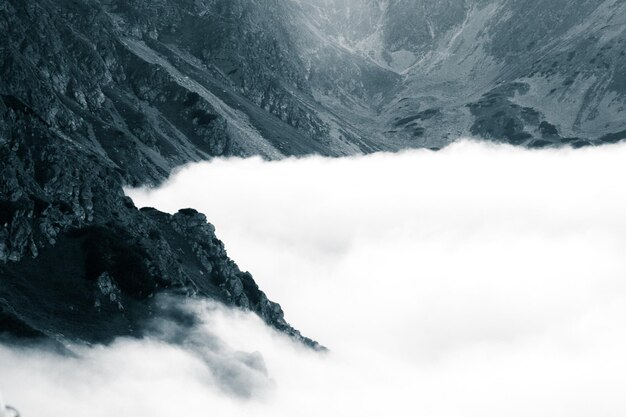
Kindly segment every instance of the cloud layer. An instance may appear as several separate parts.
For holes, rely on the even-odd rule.
[[[9,402],[22,405],[23,415],[105,416],[227,415],[292,416],[336,415],[508,416],[553,416],[626,415],[622,394],[626,389],[626,283],[625,277],[626,214],[626,145],[581,150],[530,151],[463,140],[441,152],[420,151],[338,159],[308,158],[269,162],[258,159],[217,160],[184,168],[159,190],[128,190],[138,206],[153,206],[168,212],[191,206],[206,213],[241,269],[249,269],[269,297],[281,303],[291,323],[332,350],[327,356],[309,352],[270,330],[253,316],[210,305],[189,305],[203,316],[204,324],[183,346],[152,341],[121,340],[109,348],[78,348],[78,357],[62,358],[36,350],[0,349],[1,385]]]

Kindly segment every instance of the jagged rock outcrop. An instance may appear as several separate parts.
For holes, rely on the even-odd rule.
[[[242,272],[228,255],[205,216],[189,208],[172,216],[152,209],[139,209],[124,195],[122,186],[159,183],[177,164],[216,156],[245,154],[238,144],[237,115],[233,116],[204,87],[192,83],[150,51],[143,41],[127,39],[139,29],[133,24],[124,33],[121,21],[108,13],[101,3],[94,1],[59,2],[42,0],[34,2],[8,1],[0,4],[0,30],[5,40],[0,51],[0,272],[0,331],[20,336],[104,342],[123,335],[142,335],[143,326],[155,313],[154,295],[167,291],[195,297],[206,297],[256,312],[268,324],[312,346],[319,346],[288,325],[279,305],[270,301],[247,272]],[[149,38],[151,28],[137,34]]]
[[[182,210],[173,216],[153,209],[137,209],[123,193],[124,175],[121,170],[89,149],[55,134],[26,107],[7,106],[5,101],[0,106],[0,113],[6,121],[0,146],[0,319],[1,329],[22,336],[42,335],[90,341],[107,341],[118,335],[141,334],[141,325],[151,316],[151,298],[161,291],[170,290],[190,296],[204,296],[256,312],[270,325],[315,346],[286,323],[280,306],[270,301],[254,282],[250,274],[240,271],[225,250],[205,216],[191,209]]]

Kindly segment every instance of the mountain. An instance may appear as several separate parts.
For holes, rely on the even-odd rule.
[[[115,5],[88,1],[10,1],[0,4],[0,32],[5,36],[0,61],[0,243],[0,329],[14,335],[91,342],[105,342],[122,335],[142,335],[146,323],[159,311],[153,297],[164,290],[187,296],[207,297],[256,312],[270,325],[314,347],[318,344],[303,337],[286,323],[280,306],[268,300],[249,274],[241,271],[229,257],[204,216],[188,208],[173,216],[150,209],[137,209],[123,193],[123,185],[154,184],[166,178],[174,166],[215,156],[261,153],[271,158],[281,154],[253,128],[246,113],[235,108],[239,99],[244,106],[254,106],[234,92],[219,99],[200,83],[210,83],[214,91],[227,88],[222,74],[214,67],[198,73],[196,80],[184,75],[148,45],[152,28],[137,18],[154,5],[154,13],[172,13],[161,20],[147,14],[148,21],[165,22],[185,17],[184,6],[160,9],[151,2]],[[286,123],[259,108],[254,110],[260,124],[269,128]],[[193,73],[195,61],[180,51],[169,58]]]
[[[366,59],[372,70],[350,75],[356,84],[370,85],[384,79],[383,95],[357,95],[365,112],[353,110],[360,107],[344,103],[341,114],[366,130],[377,148],[431,147],[439,148],[462,136],[473,136],[534,147],[555,146],[570,144],[575,147],[616,141],[626,138],[624,113],[626,49],[626,3],[622,0],[576,0],[572,1],[510,0],[447,0],[435,1],[401,0],[357,1],[343,0],[301,0],[308,22],[297,25],[306,28],[313,26],[323,35],[325,48],[339,48],[349,56]],[[324,91],[313,85],[321,100],[325,104]],[[342,79],[331,72],[325,79]],[[318,68],[327,64],[318,61]]]
[[[3,0],[0,9],[0,161],[0,328],[19,336],[46,336],[53,339],[106,341],[120,335],[141,334],[143,324],[158,311],[154,295],[166,291],[211,298],[257,312],[269,324],[313,346],[285,321],[281,308],[267,299],[249,274],[238,270],[204,216],[188,208],[173,216],[150,209],[137,209],[123,193],[123,186],[159,185],[177,165],[216,157],[260,155],[270,159],[311,154],[337,156],[420,147],[438,149],[465,135],[530,147],[599,145],[626,139],[626,2],[622,0],[360,0]]]
[[[626,1],[541,1],[512,1],[466,2],[464,12],[455,13],[456,23],[449,22],[441,29],[433,25],[432,38],[436,47],[424,51],[411,49],[418,60],[407,69],[402,92],[384,112],[382,119],[399,132],[407,130],[406,120],[416,116],[424,137],[435,136],[453,138],[466,134],[535,147],[542,147],[567,143],[577,146],[617,141],[626,137],[623,106],[626,89],[624,82],[626,27]],[[427,111],[435,115],[426,121],[416,110]]]

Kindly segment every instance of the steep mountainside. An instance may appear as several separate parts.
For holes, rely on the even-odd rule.
[[[566,144],[580,146],[616,141],[626,137],[624,71],[626,64],[626,3],[622,0],[558,0],[549,2],[538,0],[472,0],[458,1],[376,0],[359,2],[347,0],[299,0],[311,23],[324,35],[326,43],[366,59],[370,63],[399,77],[384,87],[390,89],[382,100],[365,100],[371,115],[365,118],[350,105],[346,106],[347,119],[364,120],[376,143],[383,147],[442,147],[461,136],[469,135],[537,147]],[[363,72],[354,82],[367,83],[363,78],[378,80],[380,76]]]
[[[528,0],[480,2],[469,6],[463,18],[454,29],[440,34],[439,46],[422,57],[407,70],[402,92],[384,112],[379,123],[392,127],[396,134],[420,134],[426,144],[436,137],[452,139],[465,134],[538,147],[565,144],[580,146],[616,141],[626,137],[624,68],[626,64],[626,1],[550,1]],[[423,110],[433,115],[426,120],[420,115]]]
[[[159,184],[177,165],[218,156],[262,155],[267,158],[311,154],[337,156],[414,147],[440,148],[464,134],[531,147],[593,145],[626,139],[626,1],[622,0],[362,0],[5,0],[0,3],[0,193],[0,328],[18,334],[101,341],[122,334],[141,334],[141,324],[152,315],[153,295],[168,288],[184,295],[202,295],[253,310],[278,329],[302,337],[285,322],[279,306],[267,300],[251,278],[235,266],[203,216],[189,209],[172,216],[148,209],[138,210],[121,192],[124,185]]]
[[[157,308],[152,301],[155,294],[166,289],[185,295],[205,296],[255,311],[269,324],[314,346],[286,323],[279,305],[270,302],[248,273],[241,272],[229,258],[204,216],[188,209],[172,216],[149,209],[137,210],[121,189],[126,184],[155,183],[165,178],[175,165],[212,156],[260,153],[272,158],[282,154],[254,128],[250,117],[236,106],[254,107],[235,93],[218,98],[201,83],[225,92],[224,76],[215,68],[198,71],[194,59],[179,51],[170,59],[191,73],[199,71],[195,80],[179,71],[166,57],[168,50],[158,41],[150,47],[152,28],[133,17],[148,10],[148,3],[119,11],[124,18],[108,12],[101,3],[89,1],[11,1],[0,4],[0,31],[5,39],[0,57],[0,285],[0,330],[21,336],[43,336],[105,342],[118,335],[141,334],[143,326]],[[270,113],[254,108],[256,123],[295,137],[295,129]],[[295,153],[323,150],[304,134],[290,150]],[[157,3],[151,12],[168,14],[163,21],[174,21],[179,6],[168,8],[166,1],[160,10]]]

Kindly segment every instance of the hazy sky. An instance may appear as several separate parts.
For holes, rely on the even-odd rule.
[[[137,206],[153,206],[169,212],[189,206],[205,212],[241,269],[249,269],[270,298],[281,303],[291,324],[332,350],[326,356],[307,351],[265,327],[256,317],[208,304],[189,304],[203,317],[204,325],[193,333],[183,347],[152,341],[120,340],[109,348],[78,348],[78,358],[61,358],[36,351],[0,350],[0,385],[8,401],[21,407],[24,416],[167,416],[172,415],[203,416],[426,415],[430,417],[482,416],[626,416],[626,357],[626,260],[626,192],[622,183],[626,175],[626,145],[583,150],[533,151],[463,141],[441,152],[420,151],[338,159],[309,158],[270,162],[255,159],[218,160],[186,167],[157,192],[130,191]]]

